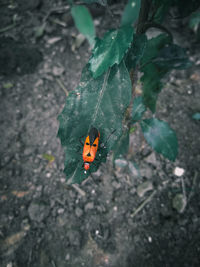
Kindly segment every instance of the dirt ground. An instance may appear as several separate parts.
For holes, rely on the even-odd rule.
[[[67,91],[74,89],[79,82],[81,70],[87,61],[91,52],[86,41],[81,38],[73,24],[65,1],[42,0],[28,1],[10,1],[10,5],[4,0],[0,3],[0,180],[0,267],[77,267],[81,266],[116,267],[191,267],[200,266],[200,185],[199,181],[200,161],[200,123],[192,118],[193,113],[200,112],[200,45],[195,41],[195,37],[180,21],[173,24],[171,20],[168,25],[174,35],[175,42],[187,48],[190,59],[193,63],[192,68],[182,71],[174,71],[165,79],[165,87],[159,97],[157,117],[168,122],[172,128],[176,131],[179,143],[179,154],[177,160],[173,163],[154,153],[144,141],[138,126],[131,138],[129,154],[113,169],[109,163],[103,164],[96,174],[80,186],[65,186],[65,178],[63,173],[64,161],[64,153],[57,137],[58,124],[57,117],[64,105]],[[115,27],[122,10],[121,4],[112,5],[113,18],[109,15],[109,11],[101,7],[94,10],[95,24],[99,36],[109,28]],[[175,173],[183,169],[184,173]]]

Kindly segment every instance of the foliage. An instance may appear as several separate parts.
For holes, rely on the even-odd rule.
[[[145,138],[150,146],[157,152],[161,154],[165,157],[173,161],[176,159],[177,153],[177,141],[175,132],[171,129],[167,123],[163,121],[161,121],[155,118],[152,118],[148,119],[142,120],[140,124]]]
[[[73,6],[71,10],[71,13],[73,18],[75,22],[75,24],[79,31],[84,35],[85,35],[89,42],[91,46],[93,46],[95,41],[95,30],[92,18],[87,8],[83,6]]]
[[[198,112],[194,114],[193,113],[192,118],[195,120],[200,120],[200,113]]]
[[[65,168],[67,183],[80,183],[99,167],[101,163],[106,161],[107,154],[113,150],[113,163],[117,159],[125,157],[129,147],[129,135],[135,127],[135,123],[139,123],[147,143],[157,152],[170,160],[175,161],[178,151],[178,145],[175,133],[166,122],[153,117],[145,118],[148,109],[155,114],[158,96],[163,86],[162,79],[173,69],[183,69],[191,66],[185,50],[174,43],[168,29],[157,23],[162,23],[170,7],[176,5],[180,6],[181,2],[177,0],[164,1],[128,0],[123,12],[120,25],[117,29],[111,29],[107,31],[102,39],[95,38],[95,30],[89,11],[86,7],[72,4],[71,11],[76,26],[80,32],[86,36],[91,46],[95,45],[88,63],[83,70],[80,83],[74,91],[70,92],[63,110],[58,117],[60,124],[58,134],[66,153]],[[83,143],[92,125],[100,131],[100,143],[96,158],[89,171],[84,171],[83,166],[82,152],[83,146],[78,148],[79,140]],[[153,25],[165,31],[153,38],[147,39],[146,30]],[[142,95],[135,95],[135,89],[139,81],[139,73],[142,73],[140,80],[142,87]],[[84,0],[86,4],[95,3],[107,6],[106,1]]]
[[[146,108],[143,102],[143,99],[140,95],[138,98],[137,96],[134,100],[132,111],[131,117],[132,121],[132,123],[134,123],[138,121],[142,118],[143,115],[146,110]]]
[[[198,12],[194,12],[191,16],[189,22],[189,27],[193,30],[196,35],[196,40],[199,41],[200,39],[200,11],[196,11]]]
[[[121,22],[121,26],[130,25],[135,23],[138,17],[140,8],[141,1],[139,0],[128,0],[128,2],[126,6],[125,7],[124,11],[122,15]]]
[[[133,28],[129,26],[124,26],[126,27],[123,27],[118,30],[112,30],[106,33],[103,39],[101,40],[97,40],[96,44],[91,57],[89,61],[90,65],[90,69],[94,78],[96,78],[101,75],[110,67],[112,67],[115,63],[119,64],[130,46],[133,36]]]
[[[122,134],[122,123],[125,111],[128,107],[131,96],[131,84],[128,72],[123,61],[118,65],[114,66],[97,79],[93,78],[89,70],[87,65],[83,71],[80,84],[77,89],[69,94],[64,108],[58,119],[60,122],[60,127],[57,135],[61,138],[61,143],[66,149],[65,171],[67,179],[71,179],[69,181],[74,183],[81,182],[83,178],[87,177],[88,173],[83,172],[81,157],[77,151],[77,147],[78,141],[81,136],[87,137],[86,136],[92,126],[96,127],[100,131],[101,137],[101,142],[105,143],[111,132],[116,129],[116,130],[109,142],[106,149],[103,149],[103,157],[97,156],[100,160],[96,162],[96,166],[93,164],[90,171],[96,171],[101,161],[105,159],[108,151],[112,149],[113,145],[117,142]]]
[[[190,28],[194,30],[195,31],[197,30],[198,26],[200,23],[200,11],[196,11],[198,12],[193,13],[191,16],[189,23]]]

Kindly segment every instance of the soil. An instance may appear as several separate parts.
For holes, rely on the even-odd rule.
[[[179,145],[179,154],[177,160],[173,163],[154,153],[144,140],[138,127],[131,137],[129,153],[126,159],[119,161],[114,170],[109,161],[105,164],[90,178],[80,186],[66,186],[63,172],[64,162],[64,153],[57,136],[58,124],[57,117],[64,105],[67,92],[74,89],[78,84],[83,66],[85,65],[91,53],[87,41],[82,41],[70,17],[66,1],[38,1],[9,1],[0,1],[0,97],[1,101],[0,110],[0,186],[0,267],[77,267],[81,266],[136,267],[173,267],[200,266],[200,185],[199,181],[200,161],[200,122],[191,118],[193,114],[200,111],[200,51],[194,35],[184,26],[182,21],[168,23],[174,36],[175,42],[185,47],[193,64],[191,68],[183,71],[174,71],[165,79],[165,87],[159,96],[157,118],[167,121],[177,134]],[[120,17],[122,6],[119,2],[111,7],[115,18],[110,16],[110,11],[94,6],[99,12],[94,12],[97,32],[100,37],[108,28],[115,27]],[[184,169],[184,174],[176,174],[177,167]]]

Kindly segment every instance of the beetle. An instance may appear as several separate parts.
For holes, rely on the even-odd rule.
[[[90,165],[95,159],[99,144],[100,134],[100,132],[94,127],[92,127],[89,132],[88,136],[86,138],[84,143],[82,156],[84,164],[83,162],[84,169],[87,171],[88,169],[89,171]]]

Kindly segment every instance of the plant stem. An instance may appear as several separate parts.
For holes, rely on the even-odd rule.
[[[145,31],[144,24],[148,22],[148,17],[151,4],[151,0],[141,0],[141,7],[140,9],[138,22],[137,27],[136,33],[139,34],[143,34]]]

